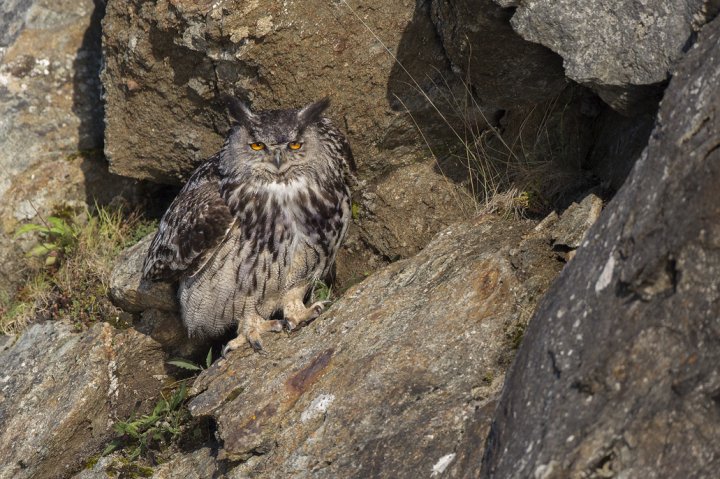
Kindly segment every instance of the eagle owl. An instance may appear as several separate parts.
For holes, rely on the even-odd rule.
[[[144,262],[143,277],[149,280],[178,281],[178,295],[182,318],[190,337],[212,338],[220,336],[237,324],[238,337],[227,344],[225,351],[238,348],[246,339],[255,350],[262,349],[261,332],[296,328],[319,315],[324,307],[323,301],[305,307],[304,298],[310,286],[329,272],[348,226],[351,210],[348,182],[354,164],[348,141],[322,114],[329,105],[328,98],[296,110],[254,111],[235,99],[230,99],[229,110],[235,121],[221,150],[197,168],[164,215]],[[269,319],[276,310],[283,310],[284,320]]]

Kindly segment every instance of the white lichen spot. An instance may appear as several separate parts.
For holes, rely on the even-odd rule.
[[[259,38],[265,36],[271,32],[274,26],[272,20],[272,16],[268,15],[261,18],[256,22],[256,34]]]
[[[230,31],[230,39],[232,43],[238,43],[250,36],[250,29],[246,26],[241,26]]]
[[[108,361],[108,372],[109,382],[107,396],[112,399],[113,395],[116,400],[119,395],[119,387],[117,375],[117,365],[115,360]]]
[[[335,399],[335,396],[331,394],[322,394],[315,398],[305,410],[301,413],[301,421],[306,422],[326,413],[329,407]]]
[[[454,459],[456,455],[455,453],[451,453],[441,457],[435,464],[432,469],[432,473],[431,476],[437,476],[443,473]]]
[[[598,293],[607,287],[611,282],[614,271],[615,264],[615,260],[612,251],[596,283],[595,287],[595,291]]]

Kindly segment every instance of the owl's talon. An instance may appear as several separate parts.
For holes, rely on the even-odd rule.
[[[268,331],[275,332],[281,332],[285,329],[287,321],[285,320],[271,320],[267,326],[266,326]]]
[[[318,301],[312,304],[309,309],[312,309],[313,313],[310,317],[309,320],[315,319],[321,314],[325,311],[326,307],[332,303],[328,300],[324,300],[322,301]]]
[[[229,343],[228,343],[222,348],[221,352],[221,356],[223,359],[227,359],[228,354],[236,348]]]
[[[261,341],[259,339],[257,340],[248,340],[250,345],[253,349],[254,351],[259,353],[260,352],[264,351],[264,349]]]

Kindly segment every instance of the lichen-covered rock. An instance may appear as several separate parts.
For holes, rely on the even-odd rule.
[[[581,244],[588,230],[598,219],[602,209],[602,200],[594,194],[589,194],[579,203],[572,203],[560,217],[558,223],[553,229],[552,238],[554,247],[561,247],[576,250]]]
[[[432,0],[432,17],[442,41],[444,49],[454,68],[459,71],[483,104],[505,109],[539,103],[557,96],[567,84],[563,70],[561,57],[544,46],[529,42],[514,32],[509,22],[514,11],[495,4],[492,0],[461,0],[452,2]]]
[[[99,323],[80,333],[74,331],[73,325],[57,322],[47,322],[33,325],[21,335],[13,345],[0,352],[0,478],[7,479],[67,477],[84,466],[91,456],[99,454],[107,441],[113,436],[112,423],[119,418],[124,419],[147,410],[161,389],[165,377],[162,351],[157,343],[133,330],[120,331],[105,323]]]
[[[106,164],[99,154],[103,144],[103,127],[100,82],[98,76],[100,65],[100,19],[103,9],[92,0],[14,0],[0,2],[0,291],[12,295],[14,288],[23,281],[22,255],[33,246],[32,241],[13,241],[14,230],[21,222],[47,216],[57,207],[80,206],[86,202],[109,202],[112,196],[134,191],[132,182],[108,175]]]
[[[549,245],[550,229],[533,230],[532,221],[516,222],[485,216],[448,227],[415,257],[393,263],[351,289],[319,319],[296,333],[266,338],[267,355],[239,349],[201,374],[194,386],[195,398],[188,404],[193,415],[215,417],[222,446],[219,458],[244,461],[227,477],[381,477],[412,478],[442,473],[454,477],[479,471],[479,455],[474,447],[483,443],[490,414],[507,368],[533,307],[561,267]]]
[[[720,17],[703,27],[696,44],[679,64],[666,92],[651,141],[626,182],[587,235],[579,251],[546,296],[531,322],[498,405],[484,460],[482,477],[540,477],[549,479],[570,477],[717,478],[717,459],[720,455],[720,376],[717,371],[720,360],[719,298],[720,280],[720,209],[717,201],[720,182]]]
[[[150,467],[128,461],[119,454],[113,454],[99,458],[93,466],[80,472],[72,477],[72,479],[109,479],[117,477],[150,477],[154,479],[207,479],[217,477],[226,478],[222,473],[226,467],[220,467],[215,457],[214,451],[208,447],[202,447],[196,450],[180,452],[175,454],[154,469]],[[123,466],[130,471],[123,471]]]
[[[154,472],[152,479],[204,479],[217,476],[219,469],[217,462],[212,450],[206,446],[190,453],[179,453],[172,457],[165,463],[159,466]]]
[[[665,81],[700,26],[717,12],[718,6],[705,0],[686,0],[631,2],[620,0],[605,0],[597,2],[579,2],[572,0],[533,0],[520,2],[512,19],[512,26],[523,38],[546,46],[561,55],[567,76],[594,89],[605,101],[618,111],[631,112],[648,107],[652,110],[660,89],[656,87]]]
[[[101,119],[99,68],[99,55],[92,51],[91,39],[85,38],[91,25],[94,6],[92,0],[73,1],[69,0],[54,1],[35,0],[3,2],[0,10],[2,20],[0,28],[0,133],[0,166],[4,170],[0,182],[0,197],[10,188],[12,178],[40,160],[47,158],[60,159],[81,149],[102,148],[102,123],[93,120]],[[94,35],[99,41],[99,30]]]

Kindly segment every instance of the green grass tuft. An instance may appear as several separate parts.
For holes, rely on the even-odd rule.
[[[38,222],[25,224],[16,229],[15,237],[33,235],[38,244],[29,251],[25,259],[25,269],[30,272],[28,282],[17,291],[12,294],[6,292],[0,295],[0,334],[18,334],[30,323],[37,320],[67,320],[74,323],[79,330],[94,321],[116,321],[121,315],[121,311],[112,304],[108,297],[110,275],[116,257],[125,248],[138,240],[154,227],[154,223],[143,219],[138,214],[126,214],[120,210],[98,207],[74,213],[63,210]]]

